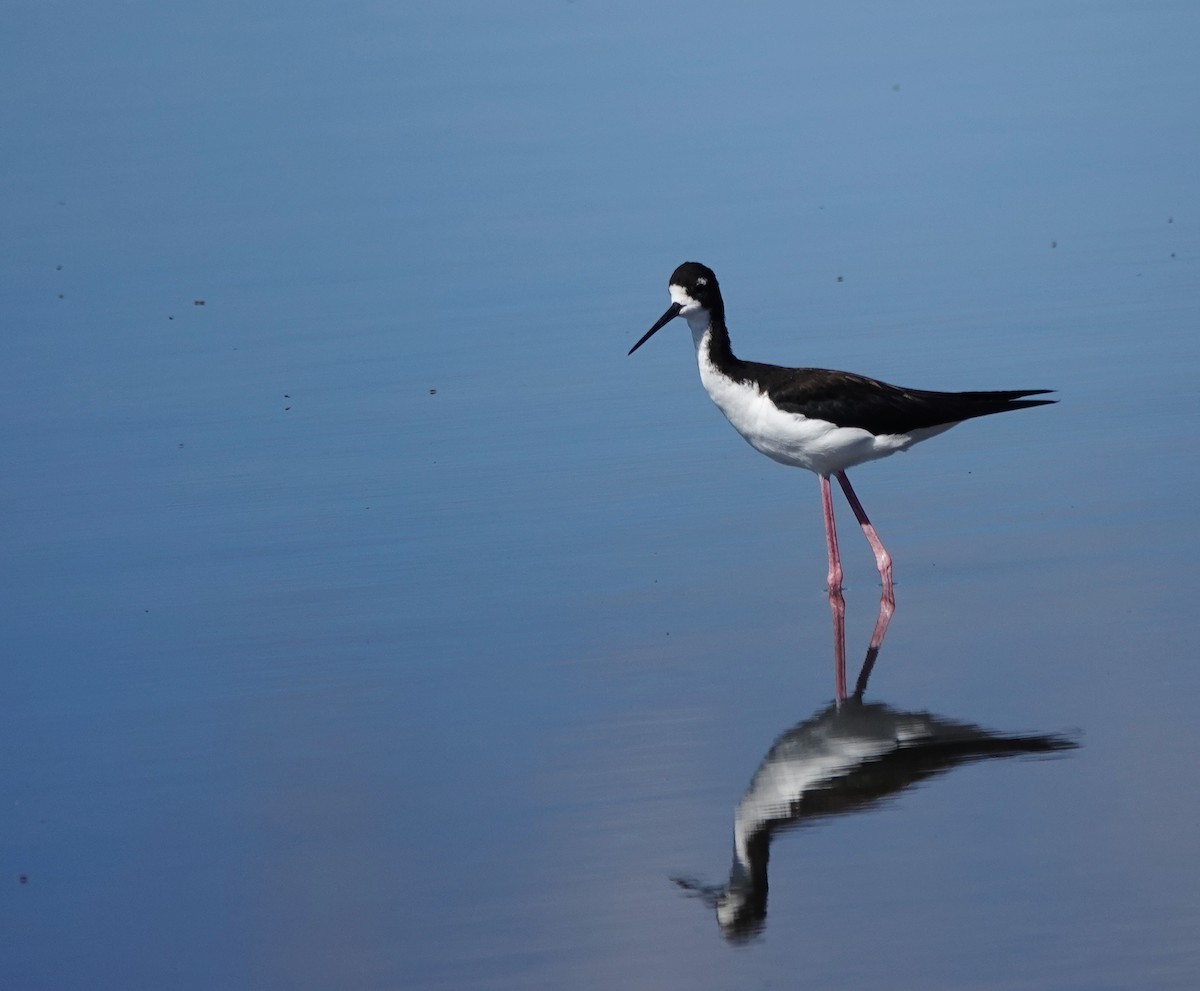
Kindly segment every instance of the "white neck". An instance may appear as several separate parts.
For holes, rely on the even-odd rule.
[[[705,342],[705,338],[711,329],[711,315],[709,311],[704,309],[699,309],[684,316],[692,333],[695,348],[699,352]]]

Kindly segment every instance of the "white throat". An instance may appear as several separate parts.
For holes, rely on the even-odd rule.
[[[700,305],[698,301],[691,296],[684,287],[673,284],[668,287],[673,302],[681,307],[680,313],[686,320],[692,333],[695,346],[699,349],[707,332],[711,327],[711,315],[709,311]]]
[[[704,344],[712,324],[710,311],[703,309],[697,309],[684,315],[692,334],[695,347],[699,351]]]

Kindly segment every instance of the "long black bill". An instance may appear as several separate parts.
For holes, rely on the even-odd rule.
[[[659,330],[674,318],[678,316],[682,308],[682,304],[678,303],[673,303],[662,316],[633,346],[629,351],[627,355],[631,355],[639,348],[652,336]]]

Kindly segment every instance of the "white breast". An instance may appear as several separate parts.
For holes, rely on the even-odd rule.
[[[709,331],[706,323],[702,329],[692,327],[701,381],[709,395],[733,426],[755,449],[782,464],[799,467],[825,475],[904,450],[919,441],[948,429],[951,424],[928,428],[901,435],[875,435],[862,428],[838,426],[830,422],[780,410],[754,383],[731,379],[714,365],[709,355]]]

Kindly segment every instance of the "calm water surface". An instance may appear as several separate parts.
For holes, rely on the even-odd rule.
[[[14,3],[4,15],[0,115],[10,150],[1,171],[3,647],[6,707],[0,727],[0,986],[7,988],[746,988],[1192,989],[1200,964],[1197,747],[1196,300],[1200,281],[1197,11],[1191,4],[854,5],[841,10],[579,3],[166,6]],[[923,388],[1058,388],[1061,404],[974,423],[851,476],[896,560],[898,608],[860,708],[833,710],[833,645],[816,479],[762,459],[739,440],[702,393],[682,325],[624,356],[665,305],[668,273],[691,257],[720,273],[736,350],[749,358],[848,369]],[[842,511],[851,681],[875,623],[878,586],[869,552]],[[950,737],[886,756],[866,742],[916,721]],[[866,763],[830,771],[815,740],[853,739]]]

